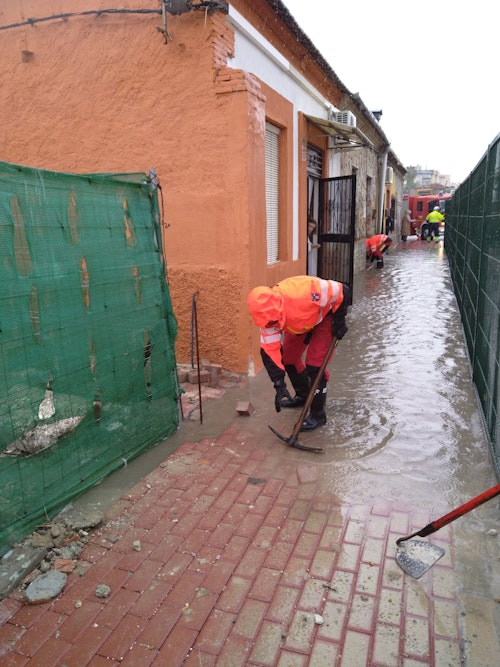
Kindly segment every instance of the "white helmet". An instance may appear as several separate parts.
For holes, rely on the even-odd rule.
[[[434,209],[434,211],[439,211],[439,209],[440,211],[439,206],[435,206]]]

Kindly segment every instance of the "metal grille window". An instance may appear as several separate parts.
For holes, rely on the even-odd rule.
[[[266,122],[265,161],[266,199],[266,212],[267,264],[269,265],[278,262],[279,244],[278,245],[279,235],[279,146],[280,128]]]
[[[323,152],[319,149],[309,144],[308,143],[307,150],[307,168],[308,174],[316,177],[321,178],[323,174]]]

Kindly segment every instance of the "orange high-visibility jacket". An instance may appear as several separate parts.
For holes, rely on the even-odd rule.
[[[366,240],[366,250],[367,256],[374,255],[379,259],[382,257],[382,251],[385,246],[385,241],[390,237],[385,234],[378,234]]]
[[[335,312],[343,302],[343,284],[332,280],[326,280],[311,276],[298,276],[285,279],[271,288],[254,288],[248,298],[248,305],[254,321],[260,326],[261,333],[260,346],[280,369],[284,369],[281,357],[281,331],[286,331],[296,334],[302,334],[308,332],[321,322],[330,311]],[[265,326],[264,318],[277,324]],[[266,315],[263,319],[261,315],[264,311]]]

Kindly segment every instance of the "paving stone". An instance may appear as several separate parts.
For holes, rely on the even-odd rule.
[[[363,632],[371,633],[377,601],[375,597],[364,594],[355,594],[352,600],[349,616],[349,627]]]
[[[328,642],[317,639],[315,639],[311,653],[310,662],[311,667],[330,667],[337,664],[341,649],[340,645],[332,642]]]
[[[374,664],[387,665],[391,667],[398,667],[400,663],[400,657],[402,653],[401,641],[402,633],[399,626],[393,626],[382,624],[377,624],[374,641],[374,645],[373,654]]]
[[[232,613],[215,609],[209,617],[195,641],[194,647],[206,652],[215,654],[219,653],[233,625],[235,618]]]
[[[297,468],[297,473],[299,481],[301,484],[313,482],[317,481],[319,475],[317,466],[309,464],[300,464]]]
[[[146,621],[132,614],[129,613],[124,615],[119,624],[115,627],[106,640],[99,648],[99,654],[108,660],[116,660],[120,663],[128,651],[135,641],[136,637],[140,634],[146,625]]]
[[[429,659],[430,653],[429,632],[430,634],[429,621],[427,618],[420,618],[407,616],[405,620],[405,626],[404,630],[405,640],[405,654],[410,657],[421,659]]]
[[[239,415],[246,416],[250,416],[255,410],[254,406],[249,402],[247,401],[238,401],[238,402],[236,406],[236,411]]]
[[[248,639],[254,639],[265,615],[267,608],[267,604],[262,601],[248,598],[244,603],[238,615],[234,625],[234,632]]]
[[[343,604],[327,601],[326,600],[322,613],[325,622],[318,628],[318,636],[324,639],[338,642],[343,638],[344,628],[348,614],[348,607]]]
[[[242,606],[247,596],[252,584],[251,580],[237,576],[232,576],[220,597],[217,603],[217,608],[226,611],[237,613]]]
[[[462,648],[464,627],[472,640],[464,646],[472,664],[495,667],[499,645],[488,641],[483,629],[494,626],[495,604],[470,596],[466,616],[460,616],[451,531],[441,540],[447,556],[416,581],[404,573],[395,561],[395,540],[423,519],[427,512],[402,510],[388,504],[340,506],[331,493],[320,486],[320,477],[313,482],[298,479],[297,454],[284,449],[261,444],[245,448],[245,456],[235,457],[237,432],[229,430],[220,442],[210,439],[181,446],[161,469],[161,477],[149,474],[151,489],[141,482],[134,487],[126,504],[118,503],[127,520],[114,532],[111,525],[101,527],[85,547],[80,560],[81,574],[71,573],[61,594],[42,605],[24,605],[22,591],[12,591],[0,604],[0,649],[9,666],[53,667],[58,664],[124,667],[206,666],[305,667],[359,667],[366,664],[388,667],[444,666],[465,663]],[[103,600],[95,597],[98,584],[110,585],[111,596]],[[322,615],[323,624],[315,624],[314,614]],[[109,515],[120,521],[119,514],[111,510]],[[133,549],[138,540],[142,550]]]
[[[257,637],[250,655],[250,660],[263,667],[272,667],[275,663],[282,641],[282,628],[277,624],[264,621]]]
[[[326,596],[326,590],[324,586],[324,581],[320,579],[308,579],[304,584],[302,592],[298,604],[298,608],[303,611],[314,613],[320,613],[323,607],[324,600]]]
[[[294,614],[285,642],[285,648],[306,653],[311,651],[313,637],[316,629],[314,618],[314,614],[301,610],[297,610]]]
[[[243,667],[248,664],[248,657],[253,644],[252,640],[236,635],[233,630],[227,639],[217,659],[217,667]],[[199,667],[197,664],[192,667]]]
[[[403,611],[403,599],[402,592],[396,590],[383,588],[380,592],[377,620],[380,623],[400,625]]]
[[[299,591],[296,589],[280,585],[276,590],[275,594],[266,612],[266,619],[287,625],[291,624],[292,615],[298,599]]]
[[[360,667],[360,665],[368,665],[369,663],[368,657],[369,653],[370,637],[368,634],[348,630],[344,639],[340,667]]]

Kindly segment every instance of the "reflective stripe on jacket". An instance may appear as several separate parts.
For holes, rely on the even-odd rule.
[[[261,335],[260,339],[261,347],[279,368],[284,369],[281,357],[281,334],[282,330],[295,334],[302,334],[307,332],[323,321],[330,311],[335,312],[343,302],[343,285],[339,282],[321,279],[313,276],[297,276],[283,280],[273,287],[273,291],[280,293],[284,301],[284,319],[283,330],[278,327],[260,328]]]

